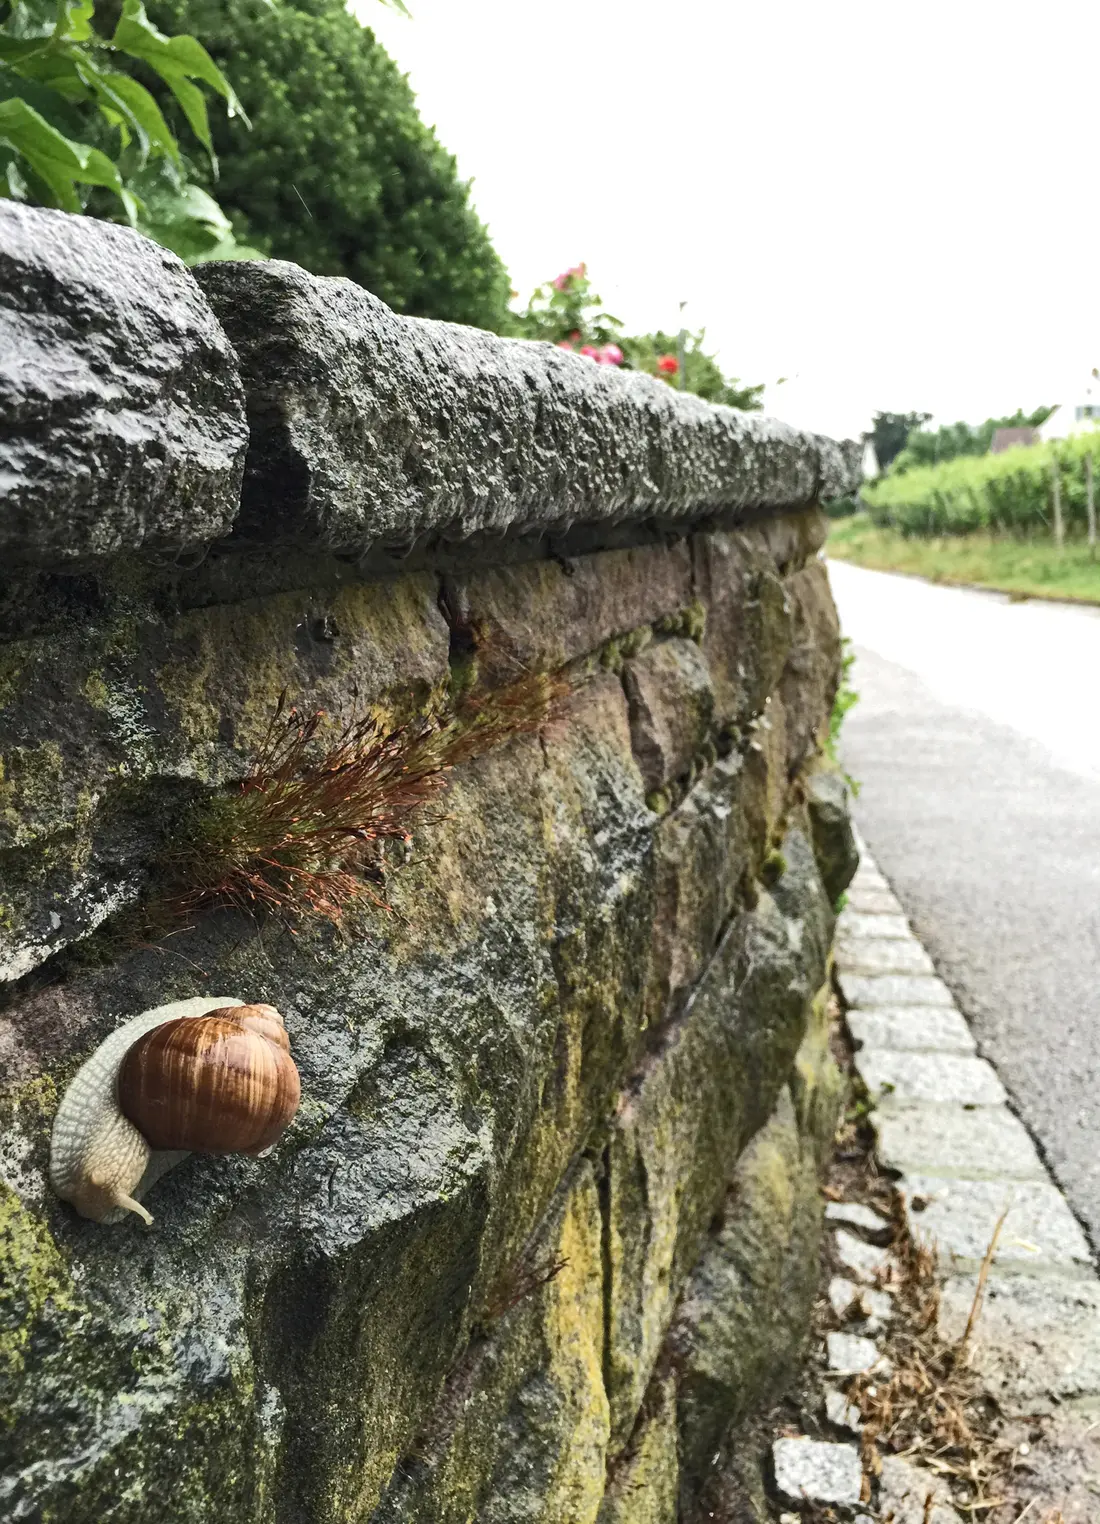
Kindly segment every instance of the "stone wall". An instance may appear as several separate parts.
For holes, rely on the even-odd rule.
[[[92,1524],[461,1524],[668,1524],[704,1517],[712,1459],[775,1397],[796,1361],[817,1274],[818,1159],[833,1130],[840,1081],[828,1053],[825,1004],[835,903],[854,867],[843,785],[818,755],[838,673],[839,635],[823,562],[820,498],[852,484],[854,450],[539,346],[396,316],[361,289],[278,263],[209,266],[197,275],[128,230],[0,203],[0,955],[6,992],[0,1014],[0,1511],[5,1519]],[[242,778],[282,695],[337,724],[370,711],[388,726],[543,669],[563,675],[569,696],[552,723],[455,769],[444,807],[423,817],[378,906],[292,927],[220,910],[154,941],[127,932],[185,809]],[[43,1171],[58,1093],[104,1035],[138,1010],[194,994],[268,1001],[284,1012],[304,1089],[298,1118],[267,1158],[192,1156],[150,1191],[155,1223],[90,1224],[50,1196]]]

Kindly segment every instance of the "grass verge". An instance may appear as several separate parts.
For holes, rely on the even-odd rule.
[[[978,586],[1000,590],[1016,596],[1100,604],[1100,559],[1091,561],[1087,543],[1070,540],[1060,552],[1050,541],[1013,539],[986,534],[936,538],[905,537],[893,530],[875,525],[866,513],[833,522],[826,550],[831,557],[874,569],[916,575],[942,584]]]

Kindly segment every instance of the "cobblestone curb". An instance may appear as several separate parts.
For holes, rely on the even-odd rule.
[[[1005,1214],[972,1347],[972,1366],[1007,1423],[1043,1419],[1048,1440],[1037,1471],[1040,1487],[1067,1511],[1027,1510],[1027,1517],[1064,1519],[1064,1524],[1100,1520],[1100,1448],[1090,1436],[1100,1434],[1100,1282],[1083,1231],[1036,1151],[1028,1132],[1008,1107],[1006,1093],[993,1067],[979,1056],[967,1024],[906,919],[902,908],[862,842],[861,862],[837,926],[836,973],[855,1050],[854,1064],[870,1095],[879,1162],[895,1175],[912,1236],[937,1247],[943,1286],[940,1320],[945,1339],[958,1340],[973,1304],[979,1269],[1001,1214]],[[942,1482],[899,1458],[890,1458],[879,1481],[879,1518],[953,1524],[959,1517]],[[837,1256],[854,1281],[834,1280],[828,1293],[836,1309],[873,1271],[877,1250],[841,1225],[852,1208],[834,1210]],[[815,1449],[821,1451],[824,1476],[837,1468],[836,1446],[803,1442],[808,1448],[795,1451],[803,1479],[812,1476]],[[834,1427],[857,1429],[856,1415],[836,1391],[829,1393],[825,1408]],[[875,1345],[864,1338],[867,1350],[829,1349],[831,1370],[851,1369],[855,1358],[870,1360]],[[790,1456],[776,1456],[776,1474],[791,1472]],[[813,1480],[803,1480],[802,1498],[814,1501]]]

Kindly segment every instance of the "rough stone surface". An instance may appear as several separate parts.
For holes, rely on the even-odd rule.
[[[842,949],[845,968],[855,974],[930,974],[934,972],[931,960],[917,941],[911,937],[885,938],[845,937],[838,939],[838,949]]]
[[[969,1108],[946,1105],[896,1106],[874,1112],[872,1119],[877,1137],[877,1153],[882,1164],[890,1170],[919,1172],[946,1177],[1046,1180],[1046,1171],[1024,1126],[1005,1106]]]
[[[431,531],[462,539],[482,530],[561,529],[575,522],[614,522],[629,518],[687,519],[705,512],[800,506],[854,485],[857,452],[770,420],[703,403],[639,373],[620,373],[544,344],[502,339],[477,330],[397,315],[369,293],[345,279],[317,277],[283,261],[203,265],[198,279],[241,356],[252,435],[238,534],[359,554],[375,541],[401,546]]]
[[[1094,1277],[993,1273],[988,1281],[971,1353],[971,1362],[1002,1411],[1013,1416],[1048,1411],[1061,1404],[1093,1399],[1100,1393],[1100,1285]],[[940,1313],[941,1328],[948,1339],[958,1339],[965,1328],[976,1289],[976,1274],[950,1277],[944,1287]]]
[[[837,931],[838,941],[846,941],[864,938],[903,938],[911,935],[907,918],[901,913],[876,913],[858,912],[849,904],[839,916]]]
[[[191,274],[177,257],[125,227],[6,201],[0,202],[0,561],[9,572],[16,564],[64,566],[135,549],[170,556],[202,548],[229,530],[237,514],[247,438],[243,395],[235,354]]]
[[[848,1401],[844,1394],[838,1390],[832,1389],[826,1392],[825,1401],[825,1412],[827,1420],[836,1427],[854,1433],[861,1433],[863,1426],[862,1416],[859,1408]]]
[[[714,713],[714,692],[707,662],[693,640],[673,638],[653,644],[625,664],[623,678],[629,704],[633,748],[647,792],[654,792],[688,773],[700,749],[712,733]]]
[[[868,1243],[843,1229],[835,1233],[834,1239],[837,1257],[844,1267],[854,1273],[859,1280],[870,1283],[875,1277],[876,1273],[889,1263],[890,1256],[886,1250]]]
[[[855,1504],[861,1500],[862,1470],[858,1450],[853,1446],[798,1438],[776,1440],[773,1450],[776,1485],[781,1494],[792,1501],[811,1501],[824,1503]]]
[[[904,920],[902,908],[896,897],[887,888],[865,887],[852,884],[848,894],[848,906],[853,912],[871,915],[885,915]]]
[[[840,971],[840,986],[845,999],[850,1006],[858,1008],[930,1005],[937,1006],[953,1006],[954,1002],[946,986],[939,978],[916,975],[888,974],[864,975]]]
[[[865,1049],[927,1050],[973,1056],[976,1045],[964,1019],[958,1011],[945,1007],[919,1006],[906,1008],[873,1008],[852,1010],[848,1017],[849,1028],[856,1044]]]
[[[882,1470],[879,1480],[879,1517],[891,1524],[961,1524],[960,1517],[951,1505],[951,1494],[946,1482],[898,1456],[888,1455],[883,1458]]]
[[[990,1244],[997,1221],[1007,1207],[1008,1212],[998,1244],[995,1263],[1017,1262],[1026,1265],[1065,1264],[1091,1264],[1091,1256],[1084,1234],[1058,1189],[1049,1182],[949,1179],[915,1173],[904,1175],[902,1185],[909,1200],[914,1230],[925,1239],[936,1242],[944,1253],[957,1259],[980,1261]],[[927,1203],[915,1212],[914,1204]]]
[[[830,1332],[826,1338],[828,1363],[831,1372],[842,1376],[861,1374],[882,1368],[885,1372],[886,1365],[877,1346],[872,1339],[860,1335],[841,1332]]]
[[[1004,1089],[991,1066],[984,1060],[975,1057],[918,1051],[897,1052],[889,1049],[868,1048],[860,1051],[859,1062],[860,1072],[871,1093],[884,1105],[914,1102],[956,1103],[961,1105],[990,1106],[1003,1104],[1006,1099]]]
[[[822,863],[822,875],[827,891],[834,904],[850,884],[859,861],[859,856],[850,824],[849,791],[845,780],[837,771],[821,770],[812,774],[807,787],[807,806],[813,832],[815,849]]]
[[[551,562],[420,569],[379,579],[300,556],[297,588],[268,590],[226,549],[212,579],[95,573],[76,607],[48,587],[35,627],[0,649],[4,933],[16,973],[0,1025],[0,1401],[6,1449],[0,1513],[20,1524],[52,1516],[76,1523],[245,1524],[595,1524],[672,1524],[679,1498],[700,1496],[715,1448],[771,1402],[806,1333],[822,1224],[817,1172],[834,1130],[843,1083],[829,1053],[826,985],[833,921],[779,692],[792,644],[785,588],[820,534],[820,516],[801,513],[791,522],[577,557],[571,573]],[[126,884],[133,897],[153,890],[185,805],[231,800],[283,692],[306,713],[323,707],[336,725],[369,709],[390,727],[447,704],[453,692],[491,693],[514,673],[509,664],[567,670],[573,693],[541,736],[520,736],[454,771],[444,807],[417,822],[410,863],[388,879],[389,911],[363,905],[338,933],[307,920],[296,932],[219,911],[156,946],[134,946],[122,920],[90,936],[83,901]],[[96,1043],[135,1010],[214,987],[282,1009],[304,1085],[300,1114],[270,1157],[191,1157],[152,1190],[155,1229],[82,1223],[45,1191],[42,1169],[57,1092]],[[712,676],[714,727],[675,790],[648,804],[622,666],[655,650],[690,647]],[[786,691],[820,718],[830,703],[828,668],[804,662]],[[746,582],[717,588],[711,575],[732,542],[761,596],[733,619]],[[746,727],[725,727],[718,694],[736,697]]]

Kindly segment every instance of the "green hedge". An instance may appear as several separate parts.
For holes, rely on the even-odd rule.
[[[1060,477],[1063,520],[1069,531],[1086,524],[1086,455],[1093,454],[1097,494],[1100,490],[1100,430],[1063,441],[1007,450],[1001,454],[958,458],[936,466],[912,468],[902,474],[885,476],[863,488],[861,496],[874,522],[910,536],[960,535],[984,530],[1018,534],[1049,533],[1052,521],[1052,472],[1056,465]]]
[[[273,256],[292,260],[321,275],[347,275],[402,312],[457,321],[500,331],[509,327],[509,278],[457,174],[455,162],[420,118],[408,83],[371,33],[334,0],[151,0],[147,8],[153,23],[170,32],[186,30],[197,36],[230,78],[252,123],[251,133],[240,121],[214,120],[214,146],[221,165],[217,181],[207,173],[204,182],[231,216],[241,236]]]

